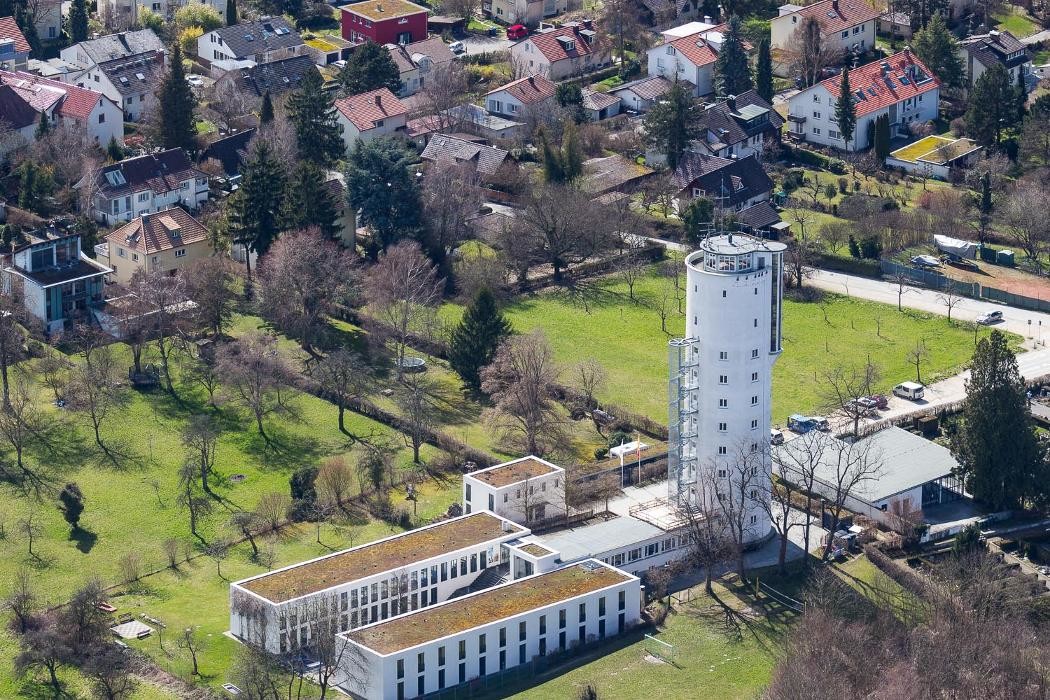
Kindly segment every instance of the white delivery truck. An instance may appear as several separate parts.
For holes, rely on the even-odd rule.
[[[902,382],[893,388],[894,395],[910,400],[915,401],[921,400],[924,395],[924,385],[914,382]]]

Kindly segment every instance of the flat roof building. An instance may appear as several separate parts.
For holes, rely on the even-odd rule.
[[[465,513],[488,510],[501,517],[523,524],[562,516],[566,513],[565,494],[565,469],[534,456],[528,456],[466,474],[463,481]]]
[[[641,607],[640,579],[597,561],[589,560],[577,564],[531,576],[339,635],[339,642],[345,645],[341,656],[343,668],[334,681],[343,691],[368,700],[388,700],[421,697],[529,662],[534,658],[566,650],[622,633],[638,623]]]
[[[232,583],[230,591],[231,633],[272,653],[287,653],[308,644],[312,633],[307,621],[321,614],[335,620],[334,629],[345,631],[439,603],[475,582],[487,569],[503,564],[502,544],[530,533],[527,529],[487,512],[479,512],[448,520]]]

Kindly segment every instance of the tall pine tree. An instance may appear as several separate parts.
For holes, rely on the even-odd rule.
[[[1010,83],[1009,76],[1002,64],[996,63],[979,77],[970,93],[965,118],[967,135],[983,146],[999,145],[1003,128],[1010,126],[1016,115],[1016,104],[1014,87]]]
[[[259,117],[260,124],[263,125],[273,122],[274,118],[274,109],[272,99],[269,91],[267,90],[264,94],[262,100]]]
[[[963,65],[958,53],[957,42],[949,30],[941,14],[934,15],[926,27],[915,34],[913,41],[913,47],[916,55],[942,83],[945,87],[961,87],[963,82]]]
[[[324,171],[313,162],[300,161],[291,177],[283,203],[281,221],[283,230],[294,230],[317,226],[325,237],[334,238],[338,232],[336,208],[332,193],[327,184]]]
[[[323,80],[318,70],[309,70],[303,78],[297,91],[293,92],[288,101],[289,118],[295,129],[298,148],[300,157],[324,165],[329,164],[342,155],[345,150],[335,113],[333,96],[323,89]]]
[[[884,163],[890,152],[891,137],[889,120],[888,115],[884,114],[876,118],[875,123],[873,145],[875,154],[880,164]]]
[[[701,136],[698,125],[702,110],[682,83],[676,80],[670,90],[665,94],[664,99],[653,105],[643,118],[647,144],[665,154],[669,168],[675,170],[689,146],[689,142]]]
[[[175,148],[194,149],[196,139],[195,118],[196,99],[187,81],[182,61],[182,53],[180,45],[177,41],[172,44],[171,54],[169,58],[170,68],[162,81],[158,94],[160,114],[160,133],[162,145],[166,149]]]
[[[1045,477],[1046,467],[1026,400],[1026,386],[1006,337],[995,329],[988,337],[979,341],[970,365],[970,377],[966,382],[966,398],[963,405],[961,426],[952,441],[952,449],[959,463],[958,472],[963,478],[967,490],[994,510],[1016,509],[1043,502],[1050,484]]]
[[[755,90],[764,100],[771,103],[774,95],[774,86],[770,42],[768,37],[763,37],[759,45],[756,69]]]
[[[752,78],[747,55],[740,35],[741,23],[738,16],[734,15],[730,19],[713,69],[716,93],[720,96],[738,95],[753,88]]]
[[[86,5],[86,0],[72,0],[68,17],[70,38],[73,43],[81,42],[86,40],[88,36],[88,13]]]
[[[374,258],[382,250],[402,239],[417,237],[422,229],[421,207],[419,187],[409,167],[416,157],[414,152],[409,152],[400,138],[378,138],[371,141],[358,141],[347,160],[346,181],[348,204],[361,212],[362,221],[371,228],[374,234],[370,240],[368,254]]]
[[[50,121],[46,112],[41,112],[38,122],[34,137],[36,141],[40,141],[41,139],[45,138],[50,130]]]
[[[237,24],[239,20],[238,15],[238,8],[237,10],[236,0],[227,0],[225,21],[227,26],[232,26]]]
[[[231,240],[244,246],[249,253],[264,255],[277,237],[280,230],[280,213],[286,185],[282,165],[277,161],[271,147],[264,141],[259,141],[253,148],[242,168],[242,177],[240,188],[230,199],[228,215]],[[250,255],[246,255],[246,265],[249,282],[251,278]]]
[[[493,294],[487,289],[481,289],[465,312],[461,322],[453,331],[450,339],[449,358],[450,366],[460,375],[468,389],[475,393],[480,392],[480,370],[492,362],[499,344],[511,334],[511,326],[498,309]]]
[[[1015,90],[1015,95],[1014,102],[1016,106],[1013,121],[1014,126],[1022,123],[1027,113],[1027,103],[1028,93],[1025,81],[1024,72],[1018,68]]]
[[[840,92],[835,107],[835,119],[842,139],[848,149],[856,127],[856,109],[850,84],[848,68],[843,68],[839,88]]]

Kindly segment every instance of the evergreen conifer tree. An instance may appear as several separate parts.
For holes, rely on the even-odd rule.
[[[1014,352],[1010,349],[1007,338],[995,329],[989,336],[979,341],[970,366],[971,374],[966,383],[966,398],[963,405],[961,426],[952,441],[952,449],[959,463],[959,473],[963,477],[967,490],[994,510],[1016,509],[1043,502],[1048,485],[1045,475],[1047,469],[1027,404],[1025,382],[1019,371]]]
[[[926,27],[916,33],[913,42],[914,51],[917,56],[942,83],[946,87],[961,87],[963,80],[963,65],[958,53],[957,42],[949,30],[941,14],[936,13]]]
[[[35,131],[34,137],[36,141],[39,141],[47,135],[50,130],[50,121],[46,113],[47,112],[41,112],[37,127]]]
[[[68,17],[70,38],[73,43],[81,42],[86,40],[88,36],[88,13],[86,5],[86,0],[72,0]]]
[[[35,13],[29,6],[27,2],[19,2],[14,5],[14,17],[19,28],[29,45],[31,50],[31,54],[38,57],[41,57],[42,45],[35,24]]]
[[[461,323],[453,330],[450,341],[449,358],[450,365],[461,377],[468,388],[475,393],[480,391],[480,370],[492,362],[499,344],[511,334],[511,326],[499,310],[494,297],[488,289],[481,289],[465,312]]]
[[[847,147],[851,141],[856,127],[856,109],[850,84],[848,67],[842,69],[840,84],[840,94],[835,105],[835,119],[842,139]]]
[[[666,155],[668,168],[675,170],[692,141],[700,136],[699,121],[703,110],[695,101],[690,92],[676,79],[671,88],[665,95],[663,100],[654,104],[646,114],[644,122],[647,143]]]
[[[401,139],[379,138],[368,142],[358,141],[347,160],[346,181],[348,203],[354,210],[360,210],[362,222],[368,225],[375,234],[370,240],[368,254],[375,258],[379,251],[405,238],[416,237],[422,229],[421,204],[419,187],[408,167],[417,157],[406,149]],[[383,182],[385,187],[376,185]]]
[[[237,24],[239,20],[238,17],[238,9],[236,4],[236,0],[227,0],[225,18],[226,26],[232,26]]]
[[[73,530],[79,529],[79,521],[82,513],[85,507],[84,503],[85,499],[81,490],[76,483],[70,482],[65,485],[59,495],[59,507],[62,513],[63,517]]]
[[[274,119],[274,110],[271,96],[268,90],[263,95],[259,118],[261,125],[270,124]]]
[[[1001,64],[996,63],[979,77],[969,95],[968,108],[965,114],[966,134],[983,146],[999,145],[1001,138],[1002,129],[1010,125],[1016,115],[1014,87],[1010,83],[1008,74]]]
[[[547,182],[556,183],[564,182],[565,178],[560,151],[550,140],[546,133],[541,129],[540,138],[544,176]]]
[[[295,129],[298,148],[301,158],[323,165],[329,164],[343,153],[344,147],[333,105],[334,99],[331,94],[323,89],[323,80],[318,70],[310,70],[303,78],[297,91],[293,92],[288,101],[289,118]]]
[[[300,161],[291,177],[282,207],[282,230],[304,229],[316,225],[326,237],[334,238],[338,232],[336,207],[331,192],[325,180],[324,170],[310,161]]]
[[[1027,113],[1027,102],[1028,94],[1023,71],[1019,69],[1017,75],[1017,79],[1015,89],[1015,98],[1016,109],[1013,124],[1018,125],[1022,123]]]
[[[738,95],[752,88],[753,84],[748,58],[740,35],[741,23],[738,16],[734,15],[729,20],[727,30],[723,37],[723,41],[714,65],[714,79],[716,92],[720,96]]]
[[[891,136],[888,115],[884,114],[876,118],[875,124],[874,141],[874,152],[880,164],[884,162],[890,151]]]
[[[755,89],[758,94],[768,102],[772,102],[774,91],[773,75],[770,42],[768,37],[763,37],[759,44],[756,71]]]
[[[106,149],[107,156],[111,161],[116,162],[122,160],[124,156],[124,150],[116,140],[115,137],[111,137]]]
[[[182,61],[182,52],[179,42],[172,43],[171,54],[169,58],[170,68],[161,83],[158,96],[161,122],[161,136],[162,146],[167,149],[174,148],[193,149],[196,141],[195,118],[196,99],[187,81]]]
[[[584,156],[576,125],[572,122],[567,122],[564,129],[562,145],[562,168],[566,182],[572,182],[582,175],[583,169]]]
[[[388,50],[383,45],[372,42],[366,42],[354,50],[337,78],[345,95],[355,95],[385,87],[396,95],[402,87],[399,70]]]
[[[281,205],[284,197],[285,183],[282,166],[276,159],[269,145],[264,142],[258,142],[242,168],[242,179],[240,188],[230,199],[228,219],[231,238],[234,242],[242,244],[249,253],[265,254],[279,234]],[[246,256],[247,278],[251,279],[250,256]]]

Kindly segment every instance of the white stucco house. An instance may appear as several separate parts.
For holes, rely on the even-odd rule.
[[[351,150],[359,140],[368,141],[378,137],[404,133],[406,129],[408,109],[387,87],[375,90],[344,98],[337,99],[334,104],[344,143],[347,150]]]
[[[875,47],[876,31],[880,12],[865,0],[822,0],[806,6],[787,4],[779,7],[779,15],[771,20],[771,48],[775,50],[790,49],[796,31],[808,17],[815,18],[820,25],[822,46],[836,48],[843,52],[862,53]]]
[[[484,98],[484,104],[487,111],[492,114],[505,116],[513,118],[521,116],[530,109],[541,109],[554,100],[556,89],[555,84],[542,75],[533,75],[519,79],[488,92]]]

